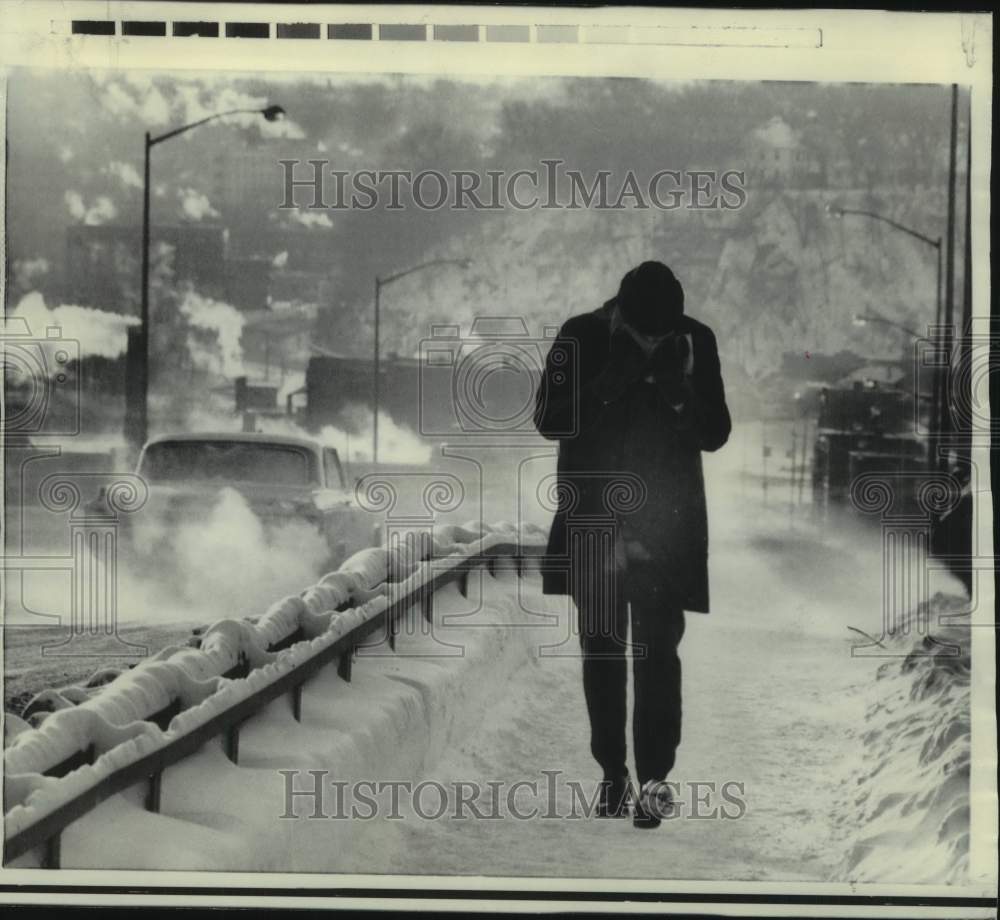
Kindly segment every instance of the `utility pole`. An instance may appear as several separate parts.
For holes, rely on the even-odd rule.
[[[951,111],[949,155],[948,193],[947,200],[946,259],[945,280],[943,356],[938,356],[947,362],[942,373],[942,391],[939,406],[940,417],[937,421],[939,438],[946,440],[951,428],[950,374],[954,339],[954,297],[955,201],[956,177],[958,84],[951,84]],[[943,458],[934,457],[936,469],[947,469],[948,461],[947,457]]]
[[[826,211],[833,216],[855,215],[864,216],[888,225],[901,232],[935,249],[936,255],[935,320],[933,338],[936,347],[946,347],[941,341],[942,313],[942,237],[933,238],[884,215],[867,210],[844,208],[828,205]],[[928,428],[927,466],[930,471],[935,471],[939,468],[937,456],[941,435],[940,421],[946,388],[945,377],[949,369],[938,362],[935,368],[932,385],[932,403]],[[913,330],[889,320],[870,309],[866,313],[855,316],[855,323],[877,322],[900,330],[916,338],[921,338]],[[915,398],[919,398],[919,394],[914,393]]]
[[[148,410],[150,350],[150,303],[149,286],[150,264],[150,171],[151,151],[154,146],[207,123],[234,114],[259,114],[272,123],[285,115],[285,110],[279,105],[270,105],[262,109],[239,108],[215,113],[155,137],[146,131],[144,135],[144,170],[142,227],[140,328],[137,334],[129,336],[126,362],[131,371],[126,382],[125,438],[134,452],[138,453],[149,436]]]
[[[379,439],[378,431],[380,402],[380,293],[382,285],[382,279],[376,275],[375,282],[374,307],[374,329],[373,388],[373,429],[372,462],[377,464]]]
[[[959,356],[960,379],[963,392],[957,395],[959,403],[966,407],[966,417],[959,420],[965,429],[961,433],[961,443],[958,451],[960,463],[967,471],[971,462],[972,450],[973,422],[971,370],[972,356],[971,337],[973,329],[972,318],[973,305],[972,294],[972,274],[973,268],[971,242],[971,98],[970,100],[966,146],[966,176],[964,225],[963,310]]]

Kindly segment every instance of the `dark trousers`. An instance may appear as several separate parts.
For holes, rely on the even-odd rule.
[[[618,577],[612,591],[605,582],[601,590],[584,590],[580,578],[573,593],[578,609],[583,665],[583,685],[590,720],[592,753],[606,775],[621,775],[626,769],[627,677],[627,653],[632,655],[634,699],[633,741],[637,779],[640,785],[650,780],[663,780],[674,766],[676,751],[681,739],[681,664],[677,650],[685,629],[684,611],[658,597],[652,570],[647,574],[642,566],[634,566],[627,578]],[[627,632],[631,620],[631,637]]]

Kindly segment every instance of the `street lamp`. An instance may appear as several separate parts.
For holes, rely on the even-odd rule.
[[[139,336],[141,341],[139,360],[134,364],[139,380],[135,380],[137,399],[134,403],[135,418],[125,435],[138,450],[144,444],[148,436],[149,333],[149,265],[150,231],[150,154],[152,147],[209,122],[235,114],[260,114],[269,122],[275,122],[286,114],[281,105],[270,105],[262,109],[246,108],[237,108],[213,114],[155,137],[145,132],[142,245],[141,306]],[[131,398],[129,404],[134,404]]]
[[[847,215],[863,216],[884,223],[936,250],[935,336],[940,334],[942,306],[942,237],[933,238],[884,215],[862,209],[843,208],[828,202],[826,206],[827,213],[838,218]],[[944,381],[943,368],[937,367],[933,386],[929,448],[929,461],[932,466],[937,464],[937,452]],[[876,321],[901,329],[919,340],[920,336],[911,330],[870,312],[865,321]]]
[[[373,401],[373,463],[378,463],[378,417],[380,402],[380,303],[381,291],[383,287],[402,278],[433,266],[444,265],[456,265],[466,269],[472,264],[469,258],[439,258],[426,261],[390,275],[375,277],[374,322]]]

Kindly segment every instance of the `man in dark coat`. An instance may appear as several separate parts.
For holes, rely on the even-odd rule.
[[[540,434],[559,441],[555,513],[544,568],[544,592],[570,595],[578,607],[585,695],[591,724],[591,750],[604,772],[599,814],[625,816],[632,787],[626,765],[626,641],[630,619],[634,682],[633,743],[640,793],[634,807],[636,826],[657,826],[669,789],[663,782],[674,763],[681,727],[681,672],[677,649],[684,631],[684,611],[708,612],[708,534],[701,451],[715,451],[727,441],[731,426],[713,331],[684,314],[683,288],[668,267],[658,262],[645,262],[625,275],[617,295],[595,311],[568,319],[550,350],[537,398],[535,422]]]

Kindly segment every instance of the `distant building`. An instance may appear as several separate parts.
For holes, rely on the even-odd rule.
[[[284,192],[283,168],[277,161],[272,150],[266,148],[234,149],[223,147],[217,154],[207,173],[211,184],[210,198],[224,209],[240,209],[248,202],[263,202],[268,209],[277,207],[281,203]]]
[[[266,259],[250,257],[233,258],[225,258],[223,265],[223,300],[243,312],[248,313],[267,309],[269,296],[269,283],[271,268],[270,262]]]
[[[138,313],[141,260],[141,231],[136,226],[105,224],[97,226],[79,225],[68,227],[66,239],[66,298],[69,302],[114,312],[132,314]],[[221,226],[154,226],[151,231],[152,250],[163,242],[172,248],[173,273],[177,279],[192,282],[200,288],[206,288],[216,279],[224,256],[224,236]]]
[[[830,188],[849,188],[856,187],[859,181],[859,176],[853,166],[842,137],[828,125],[816,122],[809,122],[799,135],[799,142],[810,151],[811,166],[810,183],[813,187]]]
[[[138,314],[141,295],[141,233],[139,227],[107,224],[97,226],[77,225],[67,228],[66,247],[65,298],[67,302],[123,314]],[[164,243],[170,248],[174,281],[190,283],[203,295],[224,301],[243,311],[267,309],[270,262],[260,258],[229,258],[225,228],[217,225],[192,224],[155,226],[151,230],[151,252]]]
[[[334,284],[332,274],[328,272],[297,270],[280,268],[271,270],[269,287],[271,302],[294,302],[326,305],[332,301]]]
[[[252,244],[243,246],[248,253],[272,258],[279,253],[287,253],[287,260],[283,266],[286,270],[327,274],[336,266],[336,252],[333,247],[329,232],[322,229],[276,227],[257,235]]]
[[[799,133],[793,129],[780,116],[776,116],[752,131],[746,148],[748,180],[750,184],[778,185],[786,187],[799,187],[815,184],[820,172],[819,161],[802,142]]]
[[[308,359],[317,313],[315,306],[308,305],[290,306],[279,306],[273,309],[257,311],[246,315],[241,337],[241,343],[245,361],[264,367],[267,374],[272,369],[282,372],[304,368]]]

